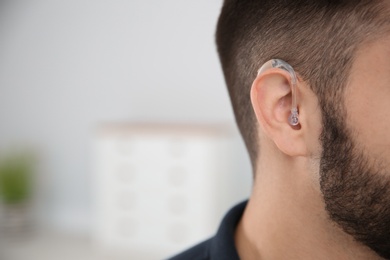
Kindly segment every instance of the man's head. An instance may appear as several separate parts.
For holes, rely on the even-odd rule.
[[[302,0],[250,0],[246,1],[226,0],[219,19],[216,34],[218,50],[237,123],[246,144],[253,166],[255,167],[259,152],[256,118],[251,105],[249,94],[252,83],[256,76],[257,70],[267,61],[274,58],[279,58],[288,62],[310,86],[317,95],[323,112],[333,110],[341,116],[342,109],[339,105],[356,50],[364,43],[381,37],[388,28],[388,20],[386,14],[382,11],[386,1],[364,0],[320,0],[316,1]]]
[[[267,127],[258,123],[259,115],[255,114],[258,104],[253,105],[250,96],[252,83],[258,81],[256,74],[264,62],[276,58],[284,60],[294,68],[301,83],[307,85],[312,91],[319,104],[321,115],[321,133],[318,137],[321,145],[321,152],[319,156],[319,182],[328,214],[344,231],[382,256],[390,259],[390,148],[390,102],[386,101],[390,99],[390,2],[373,0],[307,1],[303,0],[245,1],[226,0],[218,23],[217,36],[217,43],[221,61],[237,122],[249,152],[255,173],[259,159],[265,151],[259,141],[259,130]],[[267,106],[267,98],[273,90],[266,90],[260,100]],[[290,100],[286,98],[277,106],[282,106]],[[274,92],[284,92],[283,88],[275,88]],[[310,117],[310,111],[306,111],[305,117]],[[298,97],[298,109],[301,104]]]

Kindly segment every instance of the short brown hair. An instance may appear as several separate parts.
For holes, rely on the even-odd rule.
[[[264,62],[273,58],[283,59],[291,65],[304,81],[308,83],[313,91],[318,97],[322,111],[332,111],[340,114],[343,89],[347,82],[348,76],[356,50],[363,43],[374,40],[385,33],[389,27],[388,13],[382,11],[389,9],[385,0],[252,0],[225,0],[222,9],[218,22],[216,34],[217,47],[237,123],[248,150],[254,171],[259,151],[257,133],[257,121],[253,112],[250,99],[250,88],[258,70]]]

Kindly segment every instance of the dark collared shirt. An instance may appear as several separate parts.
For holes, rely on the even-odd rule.
[[[240,260],[235,246],[234,236],[236,227],[241,218],[247,203],[246,201],[239,204],[234,207],[225,215],[215,236],[173,257],[168,260],[235,260]]]

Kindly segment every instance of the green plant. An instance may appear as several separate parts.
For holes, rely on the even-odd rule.
[[[27,201],[30,196],[31,186],[31,182],[32,168],[31,161],[28,156],[22,155],[14,155],[6,158],[0,161],[0,196],[5,204],[19,204]]]

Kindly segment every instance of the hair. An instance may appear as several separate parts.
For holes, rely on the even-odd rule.
[[[348,80],[348,76],[357,50],[362,44],[382,37],[389,29],[389,19],[387,13],[383,10],[389,10],[386,0],[260,0],[225,0],[221,12],[217,25],[216,38],[217,47],[237,124],[246,145],[251,161],[254,173],[256,169],[256,162],[259,155],[259,146],[257,128],[257,121],[250,100],[250,88],[260,66],[270,59],[277,58],[284,60],[291,65],[303,81],[307,82],[318,98],[324,123],[326,114],[339,114],[344,112],[342,95]]]

